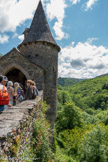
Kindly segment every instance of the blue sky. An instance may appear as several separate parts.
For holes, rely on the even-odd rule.
[[[61,48],[61,52],[59,54],[59,76],[63,77],[82,78],[91,78],[103,74],[108,73],[108,0],[42,0],[42,1],[48,21],[50,28],[55,39],[58,44]],[[0,53],[5,54],[18,45],[24,39],[22,34],[25,28],[30,26],[33,16],[35,10],[38,4],[39,0],[0,0]]]

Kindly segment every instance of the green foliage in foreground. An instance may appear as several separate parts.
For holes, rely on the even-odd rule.
[[[97,162],[95,161],[102,162],[107,162],[108,160],[108,135],[107,130],[108,132],[108,127],[105,126],[100,124],[101,125],[95,125],[95,126],[90,124],[90,125],[87,126],[82,128],[76,127],[75,129],[71,130],[66,130],[60,133],[57,140],[59,145],[62,147],[60,148],[65,150],[65,154],[69,156],[69,157],[73,157],[77,161],[84,162],[82,161],[93,162]]]
[[[47,109],[46,103],[42,107],[42,112],[37,113],[37,119],[34,124],[33,131],[33,136],[31,141],[31,145],[26,148],[23,158],[25,155],[32,159],[31,161],[48,162],[108,162],[108,76],[104,76],[93,79],[85,80],[67,87],[58,86],[58,108],[57,119],[55,124],[55,128],[54,143],[53,149],[51,149],[49,139],[51,134],[50,130],[50,126],[48,122],[45,117],[45,113]],[[35,158],[38,160],[33,160]],[[30,152],[29,149],[27,149],[30,148]]]
[[[59,154],[64,157],[68,157],[68,159],[64,158],[66,162],[70,161],[71,162],[75,161],[78,162],[107,162],[108,160],[108,76],[103,76],[94,79],[86,80],[82,81],[79,83],[72,85],[73,86],[63,87],[59,86],[58,91],[58,111],[56,123],[56,143],[57,155],[60,155]]]
[[[42,105],[41,112],[40,110],[37,114],[37,117],[34,123],[33,128],[33,132],[31,140],[31,143],[27,145],[26,146],[23,154],[22,155],[23,162],[26,162],[28,159],[28,162],[33,162],[37,161],[39,162],[50,161],[52,159],[53,155],[52,149],[51,148],[50,141],[49,141],[51,133],[50,130],[50,125],[48,121],[47,122],[45,113],[48,108],[48,107],[45,103],[41,103]]]

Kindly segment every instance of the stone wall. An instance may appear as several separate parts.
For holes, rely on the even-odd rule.
[[[0,59],[0,75],[5,75],[10,71],[15,68],[19,70],[25,75],[26,79],[30,79],[34,80],[37,84],[37,86],[39,90],[43,90],[44,88],[44,70],[38,66],[31,62],[25,57],[16,49],[15,48],[1,58]]]
[[[40,111],[41,106],[41,102],[43,99],[43,93],[42,90],[39,94],[39,95],[36,100],[28,100],[21,103],[15,106],[3,111],[0,115],[0,162],[3,161],[3,158],[7,159],[5,160],[8,161],[20,161],[21,154],[25,148],[25,145],[29,144],[32,133],[33,123],[36,119],[37,112]]]
[[[58,67],[58,49],[53,44],[46,42],[33,42],[31,43],[27,43],[29,44],[19,46],[19,50],[23,56],[27,57],[28,59],[36,65],[40,66],[41,67],[45,70],[44,75],[44,92],[43,96],[45,102],[46,101],[49,106],[50,104],[50,108],[48,112],[48,116],[49,120],[53,123],[56,117],[57,107],[57,85]]]

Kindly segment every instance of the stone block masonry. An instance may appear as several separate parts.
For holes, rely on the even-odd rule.
[[[57,108],[57,87],[58,65],[58,52],[60,51],[60,47],[56,43],[54,39],[50,30],[44,10],[44,9],[40,0],[37,8],[32,22],[30,28],[24,31],[24,40],[15,50],[15,48],[0,58],[0,69],[1,75],[7,75],[8,79],[14,82],[20,82],[25,88],[25,84],[28,79],[35,80],[38,90],[43,90],[43,99],[49,106],[47,113],[47,118],[50,122],[51,128],[53,131],[54,123],[56,118]],[[39,103],[42,99],[40,96],[38,101],[26,101],[10,109],[3,112],[0,116],[0,156],[6,158],[15,156],[16,157],[20,157],[21,151],[25,150],[24,149],[25,143],[29,143],[32,132],[32,128],[33,122],[36,118],[36,113],[39,108]]]
[[[43,90],[43,99],[50,107],[50,108],[47,113],[48,114],[47,116],[51,123],[51,128],[55,127],[54,126],[54,122],[56,118],[57,108],[57,86],[58,66],[58,54],[60,51],[60,47],[59,47],[54,39],[49,26],[48,23],[41,0],[40,0],[33,18],[30,28],[26,28],[23,34],[24,34],[24,40],[18,45],[17,49],[15,48],[14,48],[9,52],[5,55],[0,58],[0,69],[1,75],[5,75],[9,78],[7,79],[10,80],[14,82],[18,82],[22,84],[24,88],[26,83],[27,79],[34,80],[36,83],[36,87],[37,85],[38,90]],[[21,114],[18,114],[20,115],[16,118],[21,118]]]
[[[30,100],[24,101],[21,103],[8,109],[3,111],[0,115],[0,162],[4,159],[3,158],[7,160],[5,161],[18,161],[20,160],[20,156],[24,150],[26,145],[30,143],[30,141],[32,134],[33,124],[36,119],[37,112],[40,111],[41,105],[41,103],[43,99],[43,93],[42,90],[39,94],[39,95],[36,100]]]

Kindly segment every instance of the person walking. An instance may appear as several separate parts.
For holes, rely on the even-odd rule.
[[[0,112],[1,112],[5,109],[5,105],[8,105],[10,108],[11,106],[9,103],[9,95],[7,91],[7,87],[6,89],[5,85],[2,84],[3,78],[4,77],[0,76]]]

